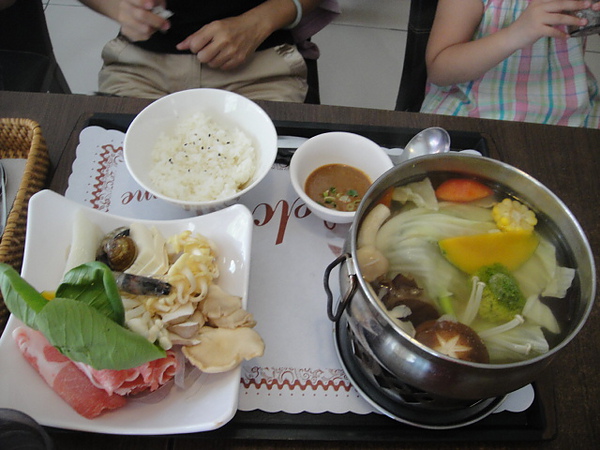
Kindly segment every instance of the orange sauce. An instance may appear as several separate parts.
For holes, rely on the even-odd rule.
[[[328,208],[343,211],[355,211],[372,182],[366,174],[357,168],[343,164],[328,164],[315,169],[307,178],[304,188],[308,196],[318,203]]]

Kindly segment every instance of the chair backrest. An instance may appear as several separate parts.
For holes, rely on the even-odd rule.
[[[70,89],[55,57],[46,21],[42,0],[17,0],[13,5],[4,10],[0,11],[0,48],[5,69],[4,76],[5,89],[47,92],[70,93]],[[36,78],[28,71],[35,72],[45,70],[40,83],[30,83]],[[21,74],[15,73],[15,70],[20,70]],[[12,73],[7,73],[9,66]],[[44,64],[46,69],[41,69]],[[19,75],[24,75],[21,79]]]
[[[427,75],[425,60],[425,52],[437,6],[438,0],[411,0],[406,48],[400,85],[395,110],[419,112],[424,97]]]

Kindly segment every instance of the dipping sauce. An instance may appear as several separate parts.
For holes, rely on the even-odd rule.
[[[356,211],[360,202],[372,183],[369,177],[362,171],[354,167],[343,164],[329,164],[320,167],[313,171],[308,177],[305,183],[304,189],[308,196],[315,201],[325,207],[341,211],[350,212]]]

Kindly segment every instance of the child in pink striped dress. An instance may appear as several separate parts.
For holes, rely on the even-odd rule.
[[[427,49],[428,86],[421,112],[583,127],[600,128],[600,94],[597,82],[584,61],[585,37],[568,37],[567,26],[584,26],[587,21],[573,16],[575,11],[591,7],[600,11],[600,2],[592,5],[592,1],[566,0],[440,0]]]

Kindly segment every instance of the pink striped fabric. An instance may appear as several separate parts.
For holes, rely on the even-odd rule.
[[[566,39],[542,38],[530,47],[519,50],[485,74],[483,78],[465,83],[442,87],[428,83],[426,97],[420,112],[496,119],[585,127],[600,128],[600,96],[597,82],[585,63],[585,38],[572,38]],[[475,39],[491,34],[513,23],[529,4],[530,0],[483,0],[484,14],[480,26],[475,35]]]

